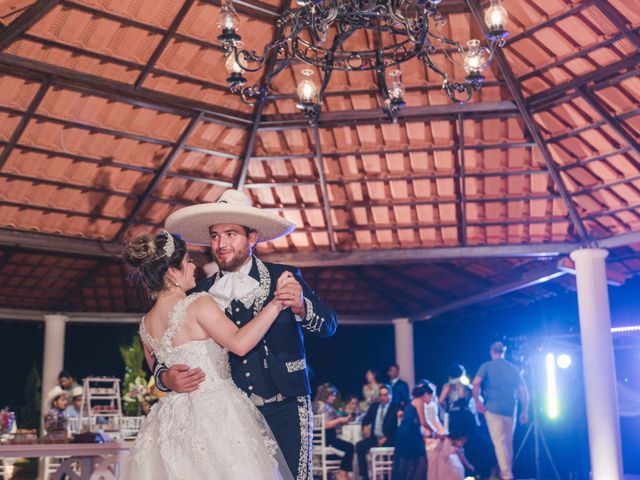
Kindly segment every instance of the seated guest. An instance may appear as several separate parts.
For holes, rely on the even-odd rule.
[[[397,429],[397,412],[398,406],[391,403],[391,387],[388,385],[381,385],[378,394],[378,400],[372,404],[362,421],[363,439],[355,445],[358,456],[359,471],[365,480],[368,480],[368,471],[366,459],[368,451],[374,447],[385,447],[394,446]]]
[[[358,422],[361,420],[362,414],[359,403],[359,398],[355,395],[350,395],[346,397],[346,401],[341,410],[344,415],[352,417],[352,421]]]
[[[76,386],[71,389],[70,395],[71,397],[71,402],[65,410],[65,415],[69,418],[78,418],[82,416],[80,411],[82,402],[83,392],[83,388],[80,386]]]
[[[340,459],[341,463],[340,468],[336,476],[337,480],[349,480],[349,474],[353,469],[353,462],[354,446],[350,443],[338,438],[339,433],[338,429],[343,425],[353,420],[352,416],[340,416],[334,406],[334,404],[338,391],[333,385],[329,383],[321,384],[317,389],[315,398],[312,405],[313,413],[317,415],[323,414],[325,416],[326,444],[345,453]]]
[[[426,382],[422,381],[412,391],[412,400],[406,405],[401,423],[397,432],[393,463],[392,480],[424,480],[427,476],[427,458],[425,448],[425,438],[433,438],[438,435],[429,427],[425,417],[425,405],[430,403],[433,397],[433,391]]]
[[[68,398],[66,392],[59,386],[55,386],[50,392],[48,396],[48,402],[51,408],[44,418],[44,428],[48,437],[53,433],[67,432],[67,418],[65,414],[65,410],[68,404]]]

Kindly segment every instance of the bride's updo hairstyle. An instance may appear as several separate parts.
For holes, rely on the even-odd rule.
[[[180,237],[163,230],[156,234],[138,234],[125,244],[123,252],[123,259],[129,270],[129,280],[145,294],[153,299],[157,296],[158,292],[169,287],[165,278],[167,271],[171,267],[181,270],[184,257],[187,251],[186,244]]]

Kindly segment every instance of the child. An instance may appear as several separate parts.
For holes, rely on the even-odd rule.
[[[436,462],[436,473],[435,477],[439,480],[464,480],[465,476],[465,469],[472,471],[476,470],[468,461],[465,456],[463,447],[468,438],[463,434],[454,434],[442,438],[436,450],[435,458]]]

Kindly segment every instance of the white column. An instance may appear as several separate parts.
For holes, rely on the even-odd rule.
[[[413,330],[413,325],[408,318],[399,318],[392,321],[394,325],[395,342],[396,362],[400,368],[400,377],[409,383],[409,388],[412,389],[415,383],[414,347]]]
[[[575,263],[583,362],[583,369],[586,399],[587,418],[592,478],[596,480],[622,480],[623,476],[615,365],[612,338],[605,260],[608,254],[608,250],[593,248],[575,250],[570,256]]]
[[[44,316],[45,322],[45,331],[42,374],[42,390],[41,413],[46,413],[49,409],[47,402],[47,394],[58,382],[57,376],[63,368],[64,363],[65,325],[69,318],[65,315],[51,314]]]

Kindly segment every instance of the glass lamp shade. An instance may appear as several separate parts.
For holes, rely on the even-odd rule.
[[[464,55],[463,64],[466,73],[470,75],[475,75],[480,73],[486,66],[488,58],[488,52],[486,48],[480,48],[480,41],[476,39],[468,40],[468,48]]]
[[[302,104],[316,103],[317,99],[317,94],[318,92],[317,87],[310,77],[314,74],[312,70],[305,69],[301,71],[303,78],[299,83],[297,88],[297,92],[299,100]]]
[[[391,100],[400,100],[404,99],[405,91],[402,80],[401,71],[397,69],[390,72],[389,75],[391,78],[391,83],[389,89],[389,96]]]
[[[218,29],[222,31],[234,31],[237,29],[239,22],[239,18],[235,9],[230,1],[226,1],[221,8],[217,20],[216,24]]]
[[[506,10],[503,6],[501,0],[491,0],[491,3],[485,14],[485,22],[489,30],[503,30],[508,20],[508,14]]]
[[[233,51],[228,54],[225,64],[226,69],[229,74],[240,74],[244,72],[243,68],[240,65],[236,60],[236,57]]]

